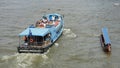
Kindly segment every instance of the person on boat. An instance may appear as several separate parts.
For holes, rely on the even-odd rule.
[[[28,40],[27,36],[24,36],[24,39],[23,37],[25,45],[28,45]]]
[[[58,16],[53,16],[54,22],[53,20],[53,25],[56,26],[58,25],[61,19],[60,20]]]
[[[59,23],[59,21],[56,21],[54,24],[54,26],[57,26]]]
[[[36,22],[36,27],[38,27],[42,28],[46,27],[46,25],[43,21],[42,19]]]
[[[27,42],[28,41],[26,36],[23,37],[24,42]]]
[[[51,19],[53,26],[55,23],[56,17],[54,16],[53,15]]]
[[[52,21],[55,21],[55,16],[52,16]]]
[[[61,17],[58,17],[58,21],[60,22],[61,21]]]
[[[34,36],[28,36],[28,45],[33,45],[35,41],[34,38]]]
[[[47,34],[45,37],[45,42],[44,40],[46,46],[47,45],[50,43],[50,34]]]
[[[43,16],[42,21],[43,23],[47,24],[48,22],[48,21],[46,16]]]

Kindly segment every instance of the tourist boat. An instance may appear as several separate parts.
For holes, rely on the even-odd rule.
[[[108,29],[104,27],[103,29],[102,27],[102,33],[100,37],[100,39],[101,45],[104,51],[109,52],[111,51],[111,43],[108,33]]]
[[[19,34],[19,46],[17,48],[18,52],[21,53],[43,53],[47,51],[53,44],[61,35],[62,34],[64,25],[63,16],[59,15],[61,14],[54,13],[52,14],[48,14],[43,16],[41,19],[36,22],[35,26],[33,25],[30,26],[24,30],[24,31]]]

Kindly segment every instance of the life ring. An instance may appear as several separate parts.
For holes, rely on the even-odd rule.
[[[33,42],[33,39],[30,39],[30,42]]]

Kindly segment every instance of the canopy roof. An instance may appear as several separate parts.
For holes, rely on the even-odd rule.
[[[21,36],[30,36],[28,35],[37,36],[44,36],[49,33],[49,29],[45,28],[28,28],[26,29],[18,35]]]
[[[108,29],[106,28],[102,28],[102,31],[105,42],[105,44],[107,44],[111,43],[109,37],[108,33]]]

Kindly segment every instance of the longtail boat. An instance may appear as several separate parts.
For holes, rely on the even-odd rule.
[[[100,35],[100,39],[101,45],[104,50],[104,51],[109,52],[111,51],[111,42],[108,34],[108,30],[105,26],[104,29],[103,27],[101,32],[103,33]]]

